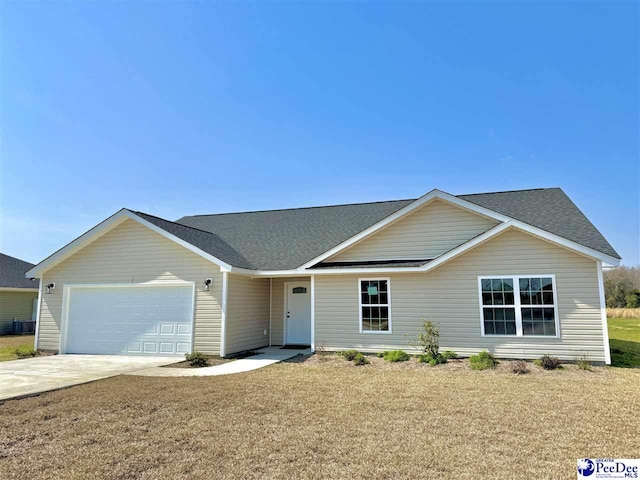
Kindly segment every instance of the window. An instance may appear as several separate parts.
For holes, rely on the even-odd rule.
[[[295,294],[306,294],[307,292],[307,288],[305,287],[295,287],[292,289],[292,293]]]
[[[552,274],[538,276],[517,276],[479,277],[479,285],[481,306],[482,335],[545,336],[558,336],[557,310],[555,288],[555,278]]]
[[[359,279],[358,284],[358,289],[360,309],[360,333],[391,333],[390,300],[390,296],[389,279]]]

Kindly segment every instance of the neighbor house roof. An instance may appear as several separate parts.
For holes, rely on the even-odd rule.
[[[285,270],[297,268],[412,203],[415,199],[379,202],[277,210],[190,216],[183,217],[175,223],[214,234],[246,262],[255,270]],[[542,189],[463,195],[459,198],[489,209],[616,258],[621,258],[602,235],[566,195],[560,188]],[[235,266],[240,266],[221,253],[213,254]]]
[[[29,270],[34,267],[34,265],[16,258],[0,253],[0,288],[13,288],[36,289],[39,287],[39,281],[35,280],[31,280],[25,277],[25,273]]]

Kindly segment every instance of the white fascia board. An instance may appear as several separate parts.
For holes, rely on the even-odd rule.
[[[454,258],[476,247],[509,229],[516,229],[574,252],[596,260],[615,264],[619,264],[618,260],[607,255],[519,221],[512,220],[499,224],[483,233],[445,253],[426,264],[419,267],[392,267],[370,268],[341,268],[322,270],[305,269],[301,268],[291,270],[269,271],[254,271],[246,270],[239,273],[255,277],[266,276],[295,276],[322,275],[351,274],[369,274],[425,272],[432,270]],[[238,272],[234,267],[233,271]]]
[[[517,220],[514,220],[509,223],[515,228],[565,248],[593,259],[601,261],[606,264],[614,266],[620,265],[620,259],[611,256],[580,244],[551,233],[542,229],[538,228]]]
[[[10,287],[0,287],[0,292],[20,292],[31,293],[38,292],[40,288],[30,288]]]
[[[189,250],[219,266],[222,269],[232,271],[232,266],[216,257],[203,251],[190,243],[183,240],[148,221],[140,217],[129,211],[125,213],[132,219],[143,225]]]
[[[26,278],[40,278],[43,273],[61,262],[82,248],[125,221],[128,218],[126,214],[127,209],[122,209],[117,212],[55,252],[37,265],[25,273]]]
[[[319,256],[300,266],[300,269],[308,268],[330,257],[362,240],[383,228],[407,215],[417,209],[434,200],[441,200],[467,210],[495,220],[499,222],[506,222],[512,219],[495,211],[485,208],[436,189],[434,189],[413,202],[375,224],[336,246]]]
[[[43,273],[52,268],[83,248],[99,238],[128,219],[133,220],[204,258],[219,266],[222,269],[231,270],[231,266],[212,255],[205,252],[191,244],[160,228],[126,209],[122,209],[68,244],[25,273],[26,278],[39,278]]]

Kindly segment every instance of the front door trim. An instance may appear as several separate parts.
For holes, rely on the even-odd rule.
[[[283,339],[283,345],[292,344],[288,339],[288,317],[289,307],[288,303],[290,287],[294,285],[299,286],[306,286],[308,289],[310,304],[309,316],[310,334],[309,344],[313,343],[313,336],[312,313],[313,306],[311,305],[313,301],[312,285],[310,280],[305,280],[301,281],[289,281],[284,283],[284,298],[283,321],[284,326]]]

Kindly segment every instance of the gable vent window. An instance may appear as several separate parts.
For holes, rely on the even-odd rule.
[[[292,293],[295,294],[306,294],[307,292],[307,288],[305,287],[295,287],[292,289]]]
[[[389,278],[383,279],[359,279],[358,283],[358,287],[360,318],[360,333],[391,333],[391,306]]]
[[[538,276],[517,276],[479,277],[479,283],[482,335],[541,336],[559,336],[557,304],[555,286],[555,278],[552,274]]]

